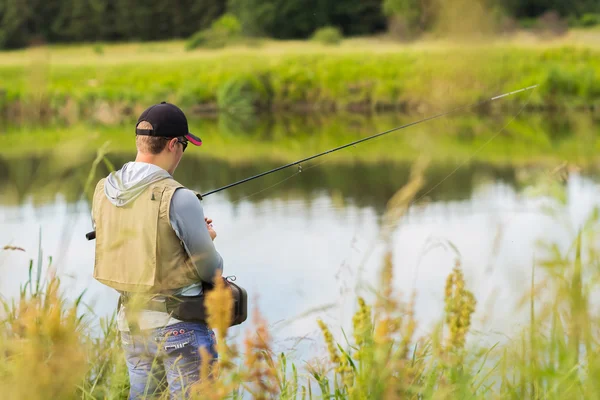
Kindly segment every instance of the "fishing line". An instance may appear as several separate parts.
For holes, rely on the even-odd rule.
[[[440,181],[430,189],[411,203],[417,202],[430,193],[438,187],[453,175],[461,168],[465,165],[478,153],[486,146],[491,142],[511,124],[521,113],[529,103],[531,96],[533,93],[532,91],[524,104],[514,116],[496,133],[482,145],[477,149],[460,164],[456,168]],[[495,97],[495,100],[506,96],[507,94]]]
[[[533,92],[531,92],[527,100],[515,115],[496,133],[487,141],[477,149],[464,161],[437,184],[408,205],[405,215],[409,213],[414,204],[431,192],[449,178],[453,175],[473,157],[493,140],[513,122],[516,118],[525,108],[529,103]],[[358,278],[357,282],[360,282],[360,276],[371,253],[367,253],[357,267]],[[534,88],[535,88],[539,85],[535,85],[527,88],[494,97],[491,100],[503,98],[511,94]],[[381,233],[377,238],[373,239],[373,242],[369,248],[373,248],[376,242],[381,237]],[[359,284],[357,283],[356,289],[358,289]],[[383,224],[381,230],[386,226]],[[417,270],[412,272],[416,274]]]
[[[522,112],[526,108],[530,101],[531,96],[534,92],[531,92],[525,103],[520,108],[516,114],[512,116],[510,120],[499,130],[483,144],[467,157],[451,172],[423,194],[411,202],[411,206],[432,192],[456,173],[461,168],[465,165],[477,154],[490,143],[508,127]],[[307,171],[312,168],[319,166],[331,159],[326,158],[325,160],[302,170],[299,170],[290,176],[285,178],[279,182],[264,189],[258,191],[235,201],[234,204],[260,193],[268,190],[294,177],[303,171]],[[499,99],[518,92],[536,87],[537,85],[528,88],[494,97],[489,100]],[[318,206],[317,209],[340,209],[340,207],[323,205],[325,206]],[[353,144],[352,149],[356,151],[356,147]],[[410,211],[410,206],[407,212],[407,215]],[[387,131],[388,134],[391,131]],[[261,176],[261,174],[255,176]]]
[[[448,115],[463,109],[474,107],[518,93],[535,88],[539,85],[534,85],[524,88],[506,93],[465,106],[460,106],[448,111],[432,116],[410,123],[355,141],[305,158],[276,168],[238,181],[200,195],[204,197],[218,192],[278,171],[334,152],[387,134],[399,130]]]
[[[275,187],[279,185],[292,178],[301,173],[300,169],[293,174],[272,185],[243,197],[231,202],[232,205],[236,205],[243,201],[256,195],[262,193]]]
[[[324,160],[318,163],[305,168],[300,164],[298,164],[299,169],[295,173],[290,176],[285,178],[278,182],[264,189],[263,189],[232,202],[233,205],[237,205],[242,201],[247,199],[255,195],[266,191],[271,189],[276,186],[294,177],[302,172],[304,172],[316,167],[320,166],[327,162],[331,160],[330,158],[325,158]],[[351,152],[356,150],[356,146],[354,145],[350,148]]]
[[[298,175],[303,172],[319,166],[330,160],[326,159],[319,163],[306,168],[305,168],[300,165],[297,171],[293,174],[270,186],[266,188],[262,189],[236,200],[230,203],[234,205],[240,204],[238,203],[249,198],[256,195],[271,189]]]

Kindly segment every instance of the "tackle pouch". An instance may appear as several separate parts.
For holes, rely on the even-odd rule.
[[[207,314],[205,306],[205,294],[214,289],[214,284],[203,283],[203,294],[196,296],[183,296],[169,297],[166,301],[167,311],[176,319],[187,322],[202,322],[206,323],[207,318]],[[231,326],[239,325],[247,319],[247,293],[245,289],[240,286],[233,283],[230,279],[223,277],[225,285],[231,291],[233,300]]]

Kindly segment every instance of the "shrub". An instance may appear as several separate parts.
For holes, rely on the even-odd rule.
[[[597,101],[600,96],[600,85],[598,81],[595,69],[587,66],[576,69],[565,69],[552,66],[548,71],[543,82],[542,87],[542,92],[551,98],[567,99],[574,104],[592,104]]]
[[[102,44],[98,43],[93,46],[93,50],[95,54],[102,55],[104,54],[104,47]]]
[[[342,42],[343,36],[341,32],[338,28],[334,27],[324,27],[316,30],[313,34],[312,39],[323,44],[328,45],[336,45]]]
[[[591,27],[595,26],[600,25],[600,14],[593,14],[587,13],[582,16],[579,23],[583,27]]]
[[[250,74],[241,74],[231,78],[218,87],[216,96],[218,107],[223,111],[238,113],[244,113],[253,112],[255,108],[267,108],[272,101],[273,93],[270,83],[267,76]]]
[[[222,48],[235,41],[241,37],[241,26],[237,18],[230,14],[225,14],[218,19],[214,21],[209,29],[199,31],[190,37],[190,38],[186,44],[186,50],[191,50],[202,47],[207,48]]]

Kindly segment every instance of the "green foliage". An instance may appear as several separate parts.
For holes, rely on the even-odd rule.
[[[103,45],[99,44],[97,44],[93,46],[93,50],[96,54],[100,55],[104,54],[104,49]]]
[[[580,20],[581,22],[581,26],[586,27],[590,27],[600,25],[600,13],[598,14],[587,13],[582,16]]]
[[[334,27],[323,27],[325,28],[320,28],[314,32],[313,37],[312,35],[312,40],[326,45],[336,45],[341,43],[343,39],[342,34],[338,28]]]
[[[405,39],[411,39],[426,31],[431,30],[435,21],[436,13],[440,10],[440,5],[434,0],[383,0],[383,11],[388,18],[388,32],[395,37]]]
[[[5,48],[13,48],[27,45],[30,39],[27,33],[27,28],[28,16],[31,11],[28,8],[26,3],[19,0],[8,0],[0,2],[0,49]]]
[[[136,0],[61,0],[53,1],[31,0],[3,0],[0,4],[0,49],[19,48],[40,43],[135,41],[166,40],[174,38],[188,38],[198,32],[207,30],[215,19],[227,12],[233,13],[239,20],[244,35],[250,37],[269,37],[281,39],[306,39],[317,29],[328,26],[338,26],[344,36],[371,35],[388,30],[397,35],[410,36],[431,29],[435,13],[442,7],[454,6],[435,0],[178,0],[168,1],[150,0],[143,2]],[[524,26],[529,26],[533,20],[551,11],[556,11],[562,18],[568,18],[574,26],[593,26],[599,24],[600,4],[597,0],[506,0],[500,2],[485,0],[486,11],[492,12],[498,8],[514,19],[525,19]],[[447,23],[459,24],[463,21],[458,18]],[[222,38],[213,38],[206,41],[220,42]]]
[[[390,17],[392,22],[390,28],[392,31],[397,29],[402,28],[409,34],[411,34],[418,30],[422,30],[426,28],[422,23],[425,13],[427,1],[423,0],[384,0],[383,5],[383,10],[386,16]],[[405,26],[400,27],[401,23]]]
[[[392,109],[439,111],[471,103],[482,96],[501,94],[535,84],[541,85],[531,93],[531,105],[544,109],[563,109],[598,106],[600,99],[597,79],[600,75],[600,53],[597,49],[574,46],[539,48],[521,48],[515,45],[467,48],[454,47],[432,51],[416,48],[409,51],[377,51],[377,44],[367,43],[356,47],[349,46],[344,51],[328,52],[320,46],[310,45],[296,53],[267,50],[229,49],[207,56],[183,52],[180,44],[164,47],[174,55],[157,57],[145,48],[140,47],[139,53],[131,52],[125,62],[109,45],[103,45],[103,55],[94,54],[92,46],[83,48],[90,60],[80,57],[81,51],[75,49],[69,57],[51,56],[58,61],[49,68],[42,63],[32,63],[25,53],[20,64],[7,57],[14,65],[0,63],[0,89],[6,93],[2,102],[9,118],[32,122],[70,112],[72,122],[87,118],[96,122],[133,116],[136,108],[168,98],[185,108],[201,105],[214,110],[218,103],[231,103],[223,93],[234,89],[223,89],[236,80],[257,81],[248,87],[261,95],[249,102],[256,112],[273,108],[281,109],[346,110],[367,112]],[[509,109],[522,106],[529,93],[510,96],[490,106]],[[173,68],[171,60],[185,63],[185,68]],[[104,116],[99,114],[102,109],[108,110]]]
[[[235,15],[239,19],[244,35],[249,36],[266,36],[271,29],[270,25],[274,18],[276,8],[276,4],[275,0],[257,1],[259,0],[228,0],[228,10]]]
[[[185,46],[186,50],[192,50],[199,47],[210,48],[222,48],[229,44],[234,43],[241,37],[241,26],[237,18],[230,14],[224,14],[212,23],[210,28],[196,33],[188,40]]]
[[[221,110],[230,113],[241,114],[252,113],[256,107],[267,108],[270,104],[272,100],[272,89],[266,76],[256,76],[247,74],[232,77],[221,85],[218,89],[216,95],[217,105]]]
[[[549,101],[554,101],[558,97],[567,99],[574,104],[593,104],[600,100],[600,82],[597,78],[598,74],[594,68],[589,66],[585,66],[568,69],[559,68],[558,66],[554,65],[549,68],[542,84],[542,92],[548,97]]]
[[[31,0],[5,0],[0,3],[0,48],[17,48],[39,43],[112,41],[119,40],[136,40],[145,41],[187,37],[196,31],[207,28],[214,20],[225,12],[225,3],[221,0],[176,0],[167,2],[156,0],[142,2],[135,0],[63,0],[53,1]]]
[[[525,18],[536,18],[550,11],[556,11],[560,15],[564,17],[571,16],[580,16],[586,13],[600,12],[600,3],[595,0],[506,0],[502,2],[503,7],[509,14],[518,19]]]
[[[381,8],[382,0],[365,0],[359,1],[349,0],[229,0],[228,9],[240,19],[244,34],[248,36],[265,36],[282,39],[299,38],[307,38],[318,28],[329,26],[339,26],[344,35],[355,35],[376,33],[385,29],[385,22]]]

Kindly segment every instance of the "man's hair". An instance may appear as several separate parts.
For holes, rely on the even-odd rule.
[[[156,155],[162,152],[166,146],[169,141],[162,137],[147,136],[143,135],[136,135],[136,146],[139,152],[143,153]],[[137,126],[137,128],[142,129],[153,129],[152,125],[146,121],[141,121]]]

